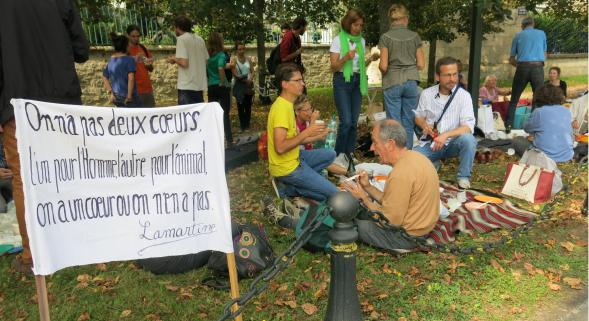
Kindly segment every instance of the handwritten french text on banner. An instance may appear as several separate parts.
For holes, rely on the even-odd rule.
[[[36,275],[46,275],[70,266],[104,262],[195,253],[205,250],[232,251],[229,199],[224,169],[224,146],[222,109],[217,103],[146,109],[92,107],[54,104],[29,100],[14,99],[18,145],[25,198],[26,219]]]

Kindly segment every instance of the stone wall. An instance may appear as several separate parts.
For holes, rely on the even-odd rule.
[[[90,58],[86,63],[76,65],[83,92],[83,102],[87,105],[107,105],[108,98],[103,87],[102,72],[112,52],[110,48],[92,48]],[[156,99],[157,105],[167,105],[172,104],[176,101],[177,93],[176,89],[177,77],[177,66],[169,64],[165,61],[165,58],[175,53],[175,48],[171,47],[164,47],[162,48],[149,48],[154,57],[154,70],[151,74],[152,81]],[[305,78],[306,82],[309,87],[320,87],[331,86],[331,73],[329,67],[329,46],[321,45],[309,46],[304,48],[303,59],[305,66],[308,71]],[[246,55],[251,56],[257,62],[257,53],[255,47],[248,47],[246,51]],[[266,57],[269,56],[272,46],[266,49]]]

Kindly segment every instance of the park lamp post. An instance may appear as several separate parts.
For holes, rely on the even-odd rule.
[[[355,242],[358,236],[353,220],[358,213],[359,207],[358,201],[348,192],[338,192],[329,198],[328,204],[332,210],[331,214],[335,221],[334,228],[328,233],[331,241],[331,250],[330,254],[331,262],[331,273],[329,294],[327,311],[324,321],[360,321],[364,319],[361,311],[356,284],[356,254],[357,246]]]

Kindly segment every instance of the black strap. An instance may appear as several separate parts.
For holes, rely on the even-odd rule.
[[[444,115],[446,111],[450,105],[456,94],[461,88],[460,86],[456,86],[458,87],[452,93],[450,97],[446,103],[442,112],[442,113],[436,122],[434,122],[433,127],[433,128],[437,130],[437,126],[440,121]]]

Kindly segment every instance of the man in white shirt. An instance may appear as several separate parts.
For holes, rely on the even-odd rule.
[[[424,129],[420,144],[414,149],[429,158],[438,169],[440,160],[452,157],[458,157],[460,162],[457,177],[459,187],[465,189],[470,188],[470,177],[477,144],[476,140],[473,136],[475,121],[471,95],[466,91],[458,86],[458,70],[457,59],[450,57],[445,57],[438,60],[436,64],[436,79],[440,83],[426,89],[421,93],[418,106],[415,112],[415,124]]]
[[[177,84],[178,92],[178,105],[204,102],[203,91],[207,87],[206,66],[206,62],[209,57],[204,40],[199,36],[192,32],[193,22],[185,16],[179,16],[174,20],[175,31],[177,38],[176,51],[175,56],[168,57],[167,61],[172,64],[178,64],[178,80]]]

